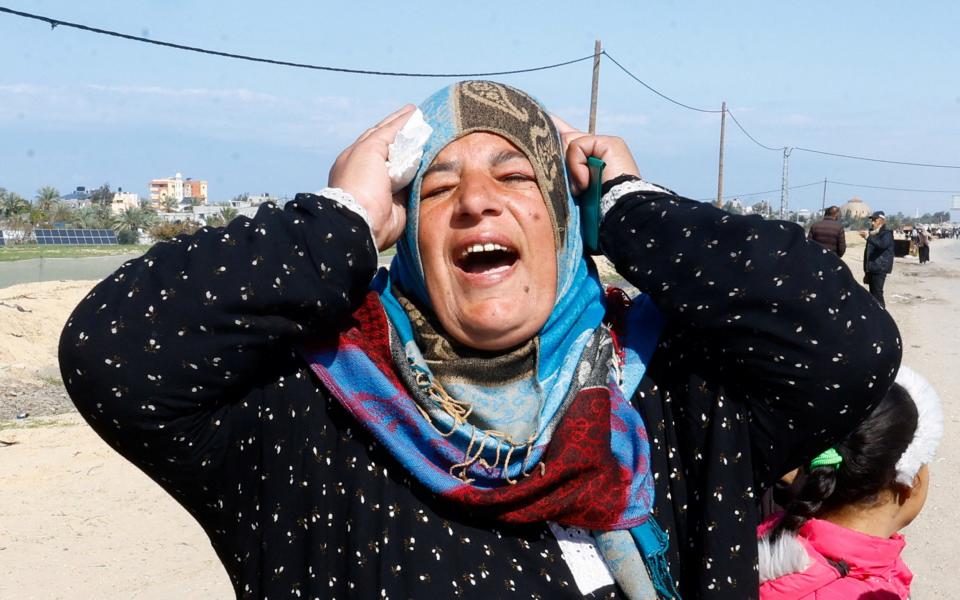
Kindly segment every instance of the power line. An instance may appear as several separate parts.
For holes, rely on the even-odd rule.
[[[922,189],[908,188],[890,187],[851,183],[827,180],[827,183],[831,184],[844,186],[874,189],[896,191],[923,193],[954,194],[960,193],[960,189],[948,190],[940,190]]]
[[[53,28],[62,26],[93,33],[149,44],[187,51],[259,63],[315,70],[344,73],[381,76],[433,78],[450,78],[483,77],[526,73],[557,68],[593,59],[593,54],[572,60],[535,67],[502,71],[471,73],[430,73],[398,72],[325,66],[264,58],[214,50],[151,39],[52,18],[15,10],[0,6],[0,12],[47,23]]]
[[[802,147],[790,147],[791,152],[793,150],[835,157],[888,164],[934,168],[960,169],[960,165],[954,165],[892,160],[830,152]],[[777,148],[768,146],[760,142],[749,133],[728,108],[727,113],[733,120],[739,129],[752,141],[759,146],[767,150],[776,151],[784,151],[784,147]]]
[[[800,147],[793,148],[799,151],[824,155],[858,160],[900,165],[913,166],[936,168],[960,169],[960,165],[954,165],[936,164],[915,162],[903,161],[896,161],[860,156],[835,153]]]
[[[733,198],[738,198],[755,196],[777,192],[781,192],[781,188],[778,188],[765,191],[740,194],[734,194],[724,195],[722,199]],[[817,185],[822,185],[823,180],[815,181],[815,182],[787,187],[792,190],[809,187]],[[715,201],[715,198],[710,198],[706,199],[699,199],[700,202]]]
[[[777,148],[768,146],[760,142],[750,134],[733,114],[728,108],[727,114],[732,118],[734,122],[741,131],[752,141],[759,146],[767,150],[781,152],[786,148],[782,147]]]
[[[724,112],[723,110],[705,109],[694,107],[676,100],[662,93],[642,80],[624,66],[605,50],[601,53],[608,58],[619,68],[630,77],[655,94],[668,101],[684,108],[698,112],[715,114]],[[782,151],[784,147],[778,148],[774,148],[761,143],[749,133],[728,108],[726,112],[734,121],[737,126],[749,139],[762,148],[773,151]]]
[[[687,109],[704,113],[721,113],[721,110],[713,110],[697,108],[678,101],[658,91],[632,73],[605,50],[601,53],[608,58],[627,75],[655,94],[672,103]]]
[[[434,73],[400,72],[327,66],[279,60],[220,51],[146,38],[20,11],[0,6],[0,12],[49,24],[53,28],[61,26],[79,30],[168,48],[259,63],[305,69],[353,74],[398,77],[443,78],[485,77],[527,73],[558,68],[593,59],[593,54],[571,60],[529,68],[473,73]],[[934,168],[960,169],[960,165],[953,165],[890,160],[831,152],[801,147],[794,147],[799,151],[835,157],[889,164]],[[604,50],[602,53],[627,75],[658,96],[674,104],[693,111],[715,114],[724,110],[697,108],[674,99],[662,93],[639,78]],[[762,148],[772,151],[784,151],[786,147],[775,148],[762,143],[749,133],[731,111],[727,110],[736,125],[749,139]]]
[[[831,152],[801,147],[794,147],[790,149],[830,156],[858,160],[910,166],[937,168],[960,169],[960,165],[951,165],[904,161],[897,161]],[[678,101],[660,92],[635,75],[620,63],[605,50],[601,53],[608,58],[618,67],[633,79],[655,94],[672,103],[690,110],[705,113],[722,113],[724,110],[711,110],[694,107]],[[788,147],[771,147],[759,141],[751,134],[747,130],[728,108],[725,113],[731,117],[739,129],[752,141],[757,145],[767,150],[781,152]]]

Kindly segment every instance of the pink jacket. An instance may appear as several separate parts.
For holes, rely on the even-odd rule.
[[[761,600],[854,600],[860,598],[908,599],[912,574],[900,557],[905,544],[903,537],[897,533],[887,540],[851,530],[823,520],[811,519],[799,529],[796,536],[785,534],[776,542],[771,544],[766,536],[779,520],[780,515],[774,515],[758,527]],[[838,563],[842,560],[849,571],[844,577],[827,559]]]

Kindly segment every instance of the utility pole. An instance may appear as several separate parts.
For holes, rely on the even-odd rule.
[[[719,157],[718,180],[718,188],[716,204],[717,208],[722,208],[723,180],[724,139],[725,128],[726,104],[725,101],[722,103],[721,120],[720,140],[719,147]]]
[[[596,117],[598,96],[599,74],[600,69],[601,41],[596,39],[595,44],[595,49],[593,65],[593,71],[590,112],[588,132],[592,135],[596,133]]]
[[[827,185],[827,180],[825,177],[823,184],[823,189],[822,202],[821,213],[825,213],[825,200]]]
[[[783,152],[783,159],[782,182],[781,192],[780,215],[779,214],[781,220],[785,219],[788,211],[788,178],[789,158],[792,148],[784,147]]]

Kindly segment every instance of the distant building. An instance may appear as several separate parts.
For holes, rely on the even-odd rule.
[[[871,207],[858,197],[854,197],[840,207],[840,211],[841,215],[847,215],[852,218],[865,218],[872,214],[872,210]]]
[[[252,207],[257,207],[266,202],[272,202],[276,204],[281,204],[280,198],[273,196],[268,193],[264,193],[259,195],[253,195],[245,194],[229,201],[230,206],[237,209]]]
[[[236,207],[232,203],[226,204],[210,205],[212,204],[194,206],[175,212],[159,212],[158,216],[161,221],[174,223],[191,222],[204,226],[210,223],[210,219],[219,216],[225,208],[230,208],[236,211],[236,216],[244,216],[252,218],[256,213],[258,209],[256,206],[246,206]]]
[[[208,223],[210,218],[220,215],[221,211],[226,208],[231,208],[235,210],[237,216],[254,217],[257,211],[257,206],[235,206],[233,200],[228,204],[196,206],[192,209],[193,220],[206,224]]]
[[[194,204],[206,204],[208,199],[207,181],[203,180],[195,180],[191,178],[187,178],[183,183],[183,188],[184,200],[192,200]]]
[[[203,226],[203,221],[191,211],[178,210],[173,212],[167,212],[161,211],[157,213],[158,220],[162,222],[175,223],[194,222]]]
[[[150,180],[150,201],[153,206],[159,208],[166,198],[173,198],[180,206],[186,201],[191,204],[206,204],[208,196],[208,185],[206,180],[195,180],[191,178],[184,179],[181,173],[176,173],[174,177]]]
[[[83,208],[90,205],[90,194],[84,186],[77,186],[74,192],[61,196],[61,201],[73,208]]]
[[[952,202],[950,212],[950,221],[953,223],[960,223],[960,195],[954,195],[952,198]]]
[[[111,204],[111,210],[112,214],[118,214],[122,213],[129,208],[138,208],[140,204],[139,194],[127,192],[123,192],[122,188],[118,188],[116,192],[114,193]]]

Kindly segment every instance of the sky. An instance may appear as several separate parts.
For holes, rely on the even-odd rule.
[[[159,40],[248,55],[329,66],[386,71],[464,73],[511,70],[561,62],[593,54],[594,40],[633,74],[668,97],[697,108],[719,110],[722,101],[764,149],[744,135],[728,117],[725,136],[724,196],[752,203],[765,198],[779,207],[784,146],[900,161],[960,166],[960,6],[953,1],[743,2],[687,1],[633,2],[321,2],[297,0],[271,4],[246,0],[218,3],[193,0],[0,0],[3,7]],[[324,188],[332,160],[365,129],[406,102],[418,102],[457,79],[377,77],[264,65],[142,44],[0,14],[0,186],[32,198],[40,186],[53,185],[63,193],[104,183],[146,196],[150,179],[180,174],[208,181],[211,201],[225,201],[240,193],[287,195]],[[600,70],[598,132],[624,137],[646,178],[694,199],[716,198],[721,115],[688,110],[653,94],[604,57]],[[960,194],[960,168],[930,168],[844,159],[793,150],[788,161],[788,185],[790,208],[820,209],[858,196],[876,209],[911,214],[947,210],[953,194]],[[562,68],[492,78],[526,90],[574,126],[587,127],[593,63],[585,61]],[[944,190],[936,194],[875,189],[865,186]]]

